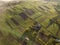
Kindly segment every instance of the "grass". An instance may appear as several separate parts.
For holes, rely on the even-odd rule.
[[[19,44],[21,45],[16,39],[19,39],[22,36],[26,30],[31,30],[28,28],[31,27],[33,25],[34,21],[29,18],[28,18],[25,20],[21,16],[19,16],[19,13],[24,12],[24,8],[31,9],[34,11],[34,14],[32,14],[31,16],[26,13],[26,15],[39,22],[42,25],[43,25],[44,27],[42,27],[42,29],[40,30],[45,31],[46,34],[46,36],[48,33],[52,32],[53,34],[56,35],[56,32],[59,30],[58,27],[56,24],[51,25],[48,29],[50,32],[47,31],[47,29],[45,28],[44,27],[46,27],[49,24],[49,19],[53,19],[54,17],[58,16],[56,10],[54,9],[54,6],[52,4],[48,3],[48,4],[44,4],[44,3],[42,4],[42,3],[40,4],[40,2],[37,2],[35,3],[35,2],[24,2],[16,5],[16,6],[10,9],[6,10],[6,12],[0,17],[1,20],[0,20],[0,30],[3,33],[3,36],[2,39],[0,40],[0,45],[19,45]],[[42,45],[45,43],[46,45],[49,45],[50,42],[50,40],[46,43],[42,39],[39,38],[35,40],[39,43],[39,42],[43,42],[41,43]],[[19,26],[16,26],[16,24],[14,24],[14,22],[11,20],[11,18],[14,18],[19,23]],[[12,37],[12,36],[15,37],[16,39],[13,40],[13,41],[11,41],[8,38],[9,37],[9,34],[13,35],[11,36]],[[9,24],[13,27],[11,28],[6,23],[7,20]],[[43,6],[47,6],[49,8],[49,11],[47,11],[47,8]],[[42,8],[44,8],[44,10],[41,9],[41,8],[39,8],[39,6],[42,6]],[[38,34],[37,37],[38,37],[39,33],[37,33]],[[59,20],[58,18],[57,20]],[[14,28],[12,29],[12,28]],[[33,35],[31,34],[33,36]],[[31,40],[33,42],[33,41]],[[46,8],[46,9],[45,8]],[[46,12],[47,11],[47,12]],[[31,33],[31,32],[30,32]],[[30,34],[29,34],[30,35]],[[8,36],[8,37],[7,36]],[[30,37],[30,36],[29,36]],[[6,39],[7,39],[7,40]],[[30,45],[31,45],[31,44]],[[37,45],[37,44],[36,45]]]

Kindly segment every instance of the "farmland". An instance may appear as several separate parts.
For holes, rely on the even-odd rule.
[[[53,41],[56,40],[49,35],[53,35],[59,38],[60,38],[60,34],[59,36],[60,32],[60,12],[59,14],[60,10],[60,6],[59,3],[54,3],[56,4],[49,2],[50,3],[45,3],[37,1],[33,2],[22,1],[20,2],[16,4],[17,3],[12,3],[8,5],[10,7],[7,8],[6,6],[7,9],[1,14],[0,15],[0,45],[52,45],[57,44],[55,45],[60,45],[60,43],[57,43]],[[41,26],[42,24],[41,28],[41,29],[37,30],[39,31],[31,29],[33,28],[35,22],[38,22]],[[25,39],[27,39],[26,43],[25,41],[24,43]],[[14,5],[15,4],[17,5]]]

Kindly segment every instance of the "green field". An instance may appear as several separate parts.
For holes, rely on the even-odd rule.
[[[0,45],[23,45],[23,42],[26,36],[30,38],[29,39],[31,40],[27,41],[27,45],[55,45],[53,44],[54,38],[50,37],[49,36],[49,35],[53,35],[58,37],[59,39],[60,37],[59,33],[60,35],[60,12],[59,14],[60,10],[60,5],[58,4],[55,5],[51,3],[46,3],[48,4],[44,3],[42,3],[37,1],[35,2],[21,2],[15,5],[16,6],[11,6],[11,8],[7,9],[0,17]],[[29,28],[33,26],[35,21],[36,21],[43,26],[41,28],[38,32],[31,30],[31,28]],[[53,20],[52,24],[50,25],[49,26],[50,20]],[[56,43],[56,45],[59,45],[59,43]],[[48,25],[48,29],[47,27]]]

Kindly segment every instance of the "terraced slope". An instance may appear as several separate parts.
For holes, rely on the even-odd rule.
[[[50,3],[46,4],[47,3],[43,3],[36,1],[38,2],[21,2],[13,7],[6,10],[6,12],[2,15],[5,15],[4,18],[0,18],[3,20],[1,21],[0,22],[0,34],[1,32],[0,36],[1,34],[0,38],[1,37],[0,41],[0,45],[26,45],[27,42],[27,45],[52,45],[56,43],[54,42],[53,44],[54,39],[51,37],[49,36],[52,35],[57,36],[59,39],[60,37],[59,33],[60,35],[60,30],[59,32],[60,28],[60,16],[58,12],[59,11],[57,7],[60,5],[57,6]],[[39,31],[37,31],[31,29],[34,25],[35,21],[36,21],[43,26],[41,28]],[[29,41],[25,42],[25,38],[29,39],[27,40]],[[57,45],[59,45],[58,43]]]

